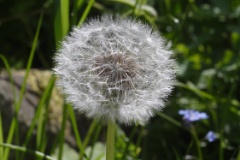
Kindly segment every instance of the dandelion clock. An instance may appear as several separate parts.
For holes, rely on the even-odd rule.
[[[114,159],[109,150],[114,147],[114,143],[110,144],[114,139],[109,140],[109,136],[114,135],[114,123],[129,125],[136,124],[145,124],[154,115],[154,111],[163,109],[165,101],[172,89],[175,76],[174,64],[174,60],[170,58],[173,52],[168,50],[162,37],[150,27],[138,21],[128,18],[115,17],[106,15],[99,18],[93,19],[84,24],[80,27],[74,28],[70,35],[65,38],[61,44],[61,47],[54,58],[55,62],[54,73],[59,77],[57,85],[62,87],[66,96],[66,100],[72,104],[75,110],[86,115],[86,117],[103,121],[108,123],[107,148],[107,159]]]

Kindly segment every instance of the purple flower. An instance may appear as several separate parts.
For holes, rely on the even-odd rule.
[[[205,137],[205,140],[206,138],[208,142],[213,142],[216,138],[216,136],[214,132],[213,131],[209,131]]]
[[[179,113],[181,115],[183,115],[183,118],[185,121],[192,122],[204,119],[207,119],[208,117],[208,115],[206,113],[197,111],[195,110],[179,110],[178,114]]]

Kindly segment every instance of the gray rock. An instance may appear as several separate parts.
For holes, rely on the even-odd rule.
[[[49,71],[31,70],[28,77],[27,81],[27,85],[20,108],[18,115],[19,131],[20,143],[24,142],[26,134],[30,126],[35,113],[39,104],[39,101],[42,95],[46,88],[51,77],[51,72]],[[2,71],[0,74],[0,111],[2,118],[4,137],[7,137],[9,130],[11,122],[15,113],[15,105],[19,100],[19,96],[21,88],[24,79],[25,73],[24,69],[19,71],[12,71],[12,75],[13,83],[11,81],[7,73]],[[64,99],[60,91],[55,87],[53,87],[52,94],[49,102],[49,106],[46,112],[48,113],[46,118],[48,118],[46,132],[50,138],[49,139],[47,148],[50,148],[53,143],[53,139],[55,139],[61,128]],[[71,129],[71,125],[69,121],[67,121],[65,132],[65,140],[71,147],[76,148],[76,143],[73,135]],[[36,130],[38,124],[36,124],[29,146],[35,146]]]

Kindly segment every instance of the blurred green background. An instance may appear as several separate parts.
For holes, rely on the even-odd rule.
[[[43,19],[34,57],[32,65],[32,68],[45,69],[51,69],[53,65],[52,58],[57,49],[62,38],[70,31],[72,27],[79,25],[87,19],[93,17],[108,13],[135,17],[150,25],[161,33],[167,41],[169,46],[175,51],[174,58],[177,62],[178,70],[176,86],[173,93],[170,97],[166,107],[163,111],[164,115],[161,114],[152,119],[150,123],[144,127],[144,132],[139,159],[150,160],[162,160],[187,159],[186,155],[196,156],[197,152],[194,146],[192,137],[188,129],[180,127],[164,116],[166,115],[182,124],[182,119],[177,110],[184,109],[193,109],[205,112],[209,115],[209,119],[194,124],[198,136],[201,142],[208,131],[212,130],[218,135],[218,139],[212,143],[204,142],[202,149],[204,160],[211,160],[215,159],[228,160],[240,160],[240,0],[94,0],[38,0],[0,0],[0,53],[5,56],[12,68],[19,69],[25,68],[27,63],[41,13],[43,15]],[[1,70],[5,68],[3,63],[0,63]]]

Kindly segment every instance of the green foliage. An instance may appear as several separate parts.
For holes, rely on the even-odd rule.
[[[127,129],[117,128],[116,141],[116,159],[129,160],[134,159],[153,160],[162,159],[166,160],[177,159],[181,160],[187,155],[206,160],[218,159],[223,160],[234,159],[239,160],[240,129],[239,125],[240,115],[240,8],[240,0],[211,0],[199,1],[189,0],[185,1],[163,0],[88,0],[75,0],[71,1],[65,0],[56,0],[36,1],[24,0],[20,3],[8,1],[0,1],[0,35],[1,69],[6,69],[11,77],[11,67],[17,69],[26,68],[26,74],[24,83],[22,87],[20,96],[16,98],[15,110],[16,114],[7,137],[3,136],[2,120],[0,114],[0,156],[3,160],[7,160],[10,149],[17,150],[17,159],[24,159],[26,153],[35,154],[37,160],[43,158],[46,145],[49,138],[45,131],[46,123],[47,108],[55,78],[50,79],[48,86],[42,96],[37,110],[23,144],[18,143],[18,129],[17,114],[19,110],[26,85],[26,79],[31,68],[39,68],[50,69],[53,64],[52,59],[54,53],[58,48],[59,42],[68,34],[72,27],[79,26],[89,18],[108,13],[119,14],[123,16],[133,16],[147,23],[166,37],[167,46],[171,46],[175,52],[174,57],[177,61],[178,69],[178,80],[173,94],[169,99],[167,106],[162,113],[158,113],[146,127],[134,127]],[[55,157],[60,160],[65,158],[67,148],[64,142],[64,131],[66,120],[70,119],[78,148],[77,153],[79,159],[102,159],[105,155],[105,150],[98,151],[105,146],[105,141],[99,142],[103,127],[93,120],[86,137],[82,139],[77,128],[76,118],[70,105],[66,105],[64,109],[62,127],[50,152],[49,160]],[[193,123],[194,131],[184,126],[183,121],[178,113],[179,109],[193,109],[206,112],[210,117],[206,120]],[[36,122],[39,126],[37,131],[36,148],[27,148]],[[206,141],[204,137],[209,130],[213,130],[219,138],[211,143]],[[16,142],[12,143],[15,138]]]

